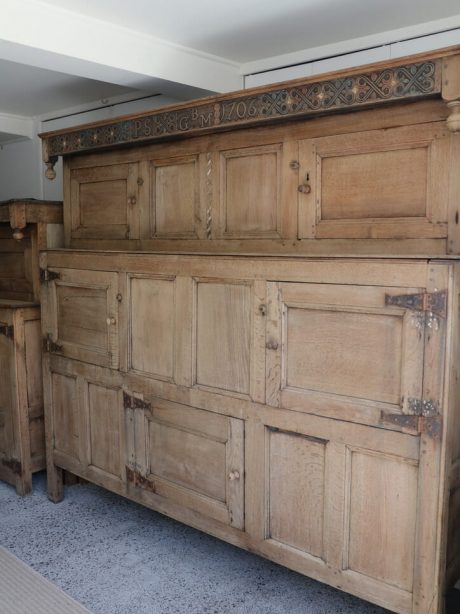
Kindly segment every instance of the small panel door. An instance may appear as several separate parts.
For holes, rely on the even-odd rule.
[[[216,187],[216,197],[219,203],[219,222],[216,237],[232,239],[262,239],[295,237],[296,214],[295,210],[298,176],[298,171],[290,165],[297,156],[295,143],[271,143],[271,144],[220,150],[218,156],[218,179]]]
[[[139,163],[129,163],[87,168],[70,169],[70,202],[71,230],[72,238],[105,239],[134,239],[139,238],[139,185],[142,180],[139,176]]]
[[[404,308],[389,305],[387,297],[421,292],[421,289],[371,286],[350,286],[330,284],[272,283],[269,287],[269,311],[267,337],[267,402],[275,406],[361,422],[379,423],[382,411],[397,414],[409,414],[413,412],[413,399],[420,399],[422,395],[424,348],[424,315]]]
[[[143,238],[152,238],[165,239],[172,238],[193,239],[204,238],[205,210],[201,184],[204,172],[204,160],[203,155],[195,154],[192,155],[151,160],[150,165],[150,219],[146,235],[143,231]]]
[[[219,393],[256,400],[263,402],[264,396],[263,372],[265,367],[264,348],[264,331],[265,321],[260,310],[260,300],[266,285],[257,283],[200,278],[195,280],[195,308],[193,332],[193,385]]]
[[[67,357],[91,363],[118,369],[119,360],[118,337],[118,275],[112,272],[69,269],[53,269],[60,277],[48,283],[47,293],[50,312],[47,316],[49,329],[50,351],[59,353]]]
[[[402,238],[447,237],[447,224],[446,195],[449,143],[446,130],[436,124],[420,126],[411,126],[311,139],[299,142],[300,170],[304,188],[299,195],[299,238]]]
[[[244,421],[215,413],[156,399],[147,409],[127,409],[128,439],[128,457],[131,461],[127,474],[129,481],[161,498],[239,529],[244,529]]]

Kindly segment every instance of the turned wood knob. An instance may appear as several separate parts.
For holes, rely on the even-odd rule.
[[[15,228],[12,235],[14,240],[19,241],[21,241],[24,237],[25,236],[23,230],[24,229]]]
[[[235,470],[236,471],[231,471],[228,476],[230,481],[238,480],[240,478],[240,474],[239,472]]]
[[[271,350],[277,350],[278,348],[278,343],[275,341],[270,341],[266,343],[266,349]]]
[[[116,319],[113,317],[108,317],[106,321],[107,323],[107,325],[115,325],[116,323]]]
[[[301,193],[305,194],[309,194],[311,191],[311,186],[307,183],[306,183],[298,186],[298,191]]]

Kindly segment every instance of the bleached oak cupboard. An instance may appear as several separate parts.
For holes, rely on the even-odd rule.
[[[59,237],[62,232],[62,203],[53,201],[39,201],[31,199],[16,199],[0,203],[0,438],[0,478],[16,486],[17,494],[27,494],[32,489],[32,473],[45,468],[45,448],[42,371],[42,339],[39,301],[40,289],[38,251],[59,244]]]
[[[458,577],[460,562],[459,266],[458,253],[459,140],[460,57],[455,49],[367,68],[223,96],[42,136],[49,177],[57,155],[64,155],[66,249],[42,254],[44,362],[49,494],[54,501],[62,499],[62,470],[67,470],[175,518],[401,614],[441,613],[443,589]]]

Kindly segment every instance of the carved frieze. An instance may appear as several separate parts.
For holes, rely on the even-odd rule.
[[[399,66],[375,69],[367,72],[323,80],[298,82],[280,88],[272,87],[251,93],[231,94],[175,107],[154,110],[150,113],[92,125],[76,129],[40,135],[43,141],[44,160],[49,163],[58,156],[135,143],[146,143],[178,136],[216,131],[230,127],[241,127],[304,117],[334,111],[358,108],[398,100],[408,100],[435,95],[441,93],[441,63],[439,59],[404,64]]]

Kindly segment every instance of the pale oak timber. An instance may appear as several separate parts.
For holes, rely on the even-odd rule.
[[[1,347],[0,374],[2,378],[0,412],[0,478],[15,485],[18,494],[28,494],[32,487],[32,473],[45,468],[45,449],[42,368],[42,342],[39,299],[40,292],[39,251],[57,244],[62,226],[62,203],[57,201],[45,201],[30,199],[14,199],[0,202],[0,339]]]
[[[459,349],[458,172],[459,151],[453,110],[458,101],[458,47],[392,62],[213,98],[43,136],[44,158],[51,174],[55,156],[64,155],[65,249],[43,253],[43,334],[47,340],[44,367],[49,493],[54,502],[63,498],[62,471],[68,471],[239,546],[401,614],[441,614],[443,593],[460,571],[459,525],[460,425],[457,366]],[[215,118],[208,126],[203,113]]]

